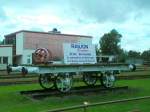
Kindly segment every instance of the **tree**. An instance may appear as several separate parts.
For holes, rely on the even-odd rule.
[[[99,48],[97,44],[95,45],[96,55],[97,56],[101,55],[99,54],[101,53]],[[95,57],[97,58],[97,62],[99,62],[99,57]]]
[[[142,52],[141,56],[144,61],[150,61],[150,50],[145,50],[147,51],[143,51],[143,54]]]
[[[100,54],[100,50],[97,44],[95,45],[96,55],[99,55]]]
[[[141,53],[136,51],[130,50],[128,53],[128,57],[131,58],[141,58]]]
[[[125,62],[128,56],[128,52],[122,49],[121,49],[119,54],[117,58],[118,58],[118,62]]]
[[[114,28],[113,30],[112,30],[108,33],[104,34],[101,38],[99,42],[100,43],[100,47],[102,54],[107,55],[118,55],[121,49],[120,46],[121,39],[122,35],[118,33]]]

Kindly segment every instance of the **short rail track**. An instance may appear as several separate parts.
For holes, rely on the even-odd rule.
[[[20,94],[23,95],[24,95],[31,98],[36,99],[40,99],[50,96],[57,96],[61,97],[71,95],[77,95],[79,94],[86,95],[90,93],[94,93],[98,94],[99,93],[103,93],[113,91],[121,91],[128,90],[128,86],[117,87],[109,88],[110,89],[102,87],[99,85],[98,85],[91,87],[87,86],[83,86],[71,88],[73,89],[69,92],[65,93],[60,93],[58,90],[54,89],[47,89],[49,90],[45,89],[36,90],[26,91],[21,91]]]
[[[22,85],[27,84],[35,84],[39,82],[37,80],[33,80],[31,81],[16,81],[2,82],[0,80],[0,86],[6,86],[15,85],[19,85],[24,84]]]
[[[39,76],[37,75],[30,75],[24,76],[20,74],[16,75],[0,75],[0,79],[15,79],[19,78],[17,79],[22,78],[27,78],[25,79],[30,78],[37,78]]]
[[[129,75],[131,76],[127,75],[129,76],[116,76],[116,79],[119,80],[128,80],[141,79],[150,78],[150,75]]]
[[[1,79],[0,81],[0,86],[6,86],[20,84],[33,84],[38,83],[38,80],[36,76],[35,79],[31,80],[26,80],[20,81],[21,78],[17,78],[19,79],[14,81],[12,77],[12,81],[4,81],[6,82],[2,81],[1,80],[3,79],[0,78]],[[119,80],[130,80],[141,79],[150,78],[150,75],[132,75],[128,76],[116,76],[116,79]],[[23,76],[22,78],[24,78]]]

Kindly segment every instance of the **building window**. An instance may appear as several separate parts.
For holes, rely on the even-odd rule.
[[[30,62],[30,58],[27,59],[27,64],[30,64],[31,60]]]
[[[3,57],[3,64],[8,64],[8,57]]]
[[[31,64],[31,58],[30,57],[32,56],[28,55],[27,56],[27,64]]]
[[[16,38],[14,38],[13,41],[13,45],[16,45]]]

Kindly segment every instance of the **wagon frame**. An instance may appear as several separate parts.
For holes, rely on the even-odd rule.
[[[64,92],[62,93],[68,92],[71,90],[73,82],[73,77],[76,75],[82,75],[83,79],[84,82],[89,86],[94,86],[99,78],[100,82],[102,83],[100,84],[107,88],[110,88],[114,86],[115,80],[115,74],[117,74],[121,72],[122,71],[132,71],[136,69],[135,65],[118,63],[102,63],[100,64],[53,64],[35,65],[29,65],[11,66],[7,66],[7,69],[8,73],[13,72],[20,72],[25,75],[29,73],[32,73],[39,74],[39,84],[45,89],[49,89],[53,87],[57,88],[60,92]]]

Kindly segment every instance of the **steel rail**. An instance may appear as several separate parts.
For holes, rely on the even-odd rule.
[[[63,108],[51,110],[46,111],[49,112],[59,112],[72,110],[79,109],[83,108],[84,109],[88,107],[91,107],[99,105],[106,105],[110,104],[121,103],[126,102],[139,100],[146,99],[150,99],[150,96],[145,96],[141,97],[132,98],[117,100],[111,101],[101,102],[89,104],[88,103],[81,105],[74,106]]]
[[[107,89],[107,88],[100,87],[98,84],[97,86],[91,87],[86,86],[74,87],[75,88],[70,91],[71,92],[65,93],[61,93],[57,90],[56,89],[40,90],[23,91],[20,92],[21,95],[29,96],[34,99],[39,99],[44,98],[50,96],[63,96],[75,94],[81,94],[94,93],[98,93],[98,92],[100,93],[108,91],[112,91],[127,90],[128,88],[128,86],[116,87]]]

